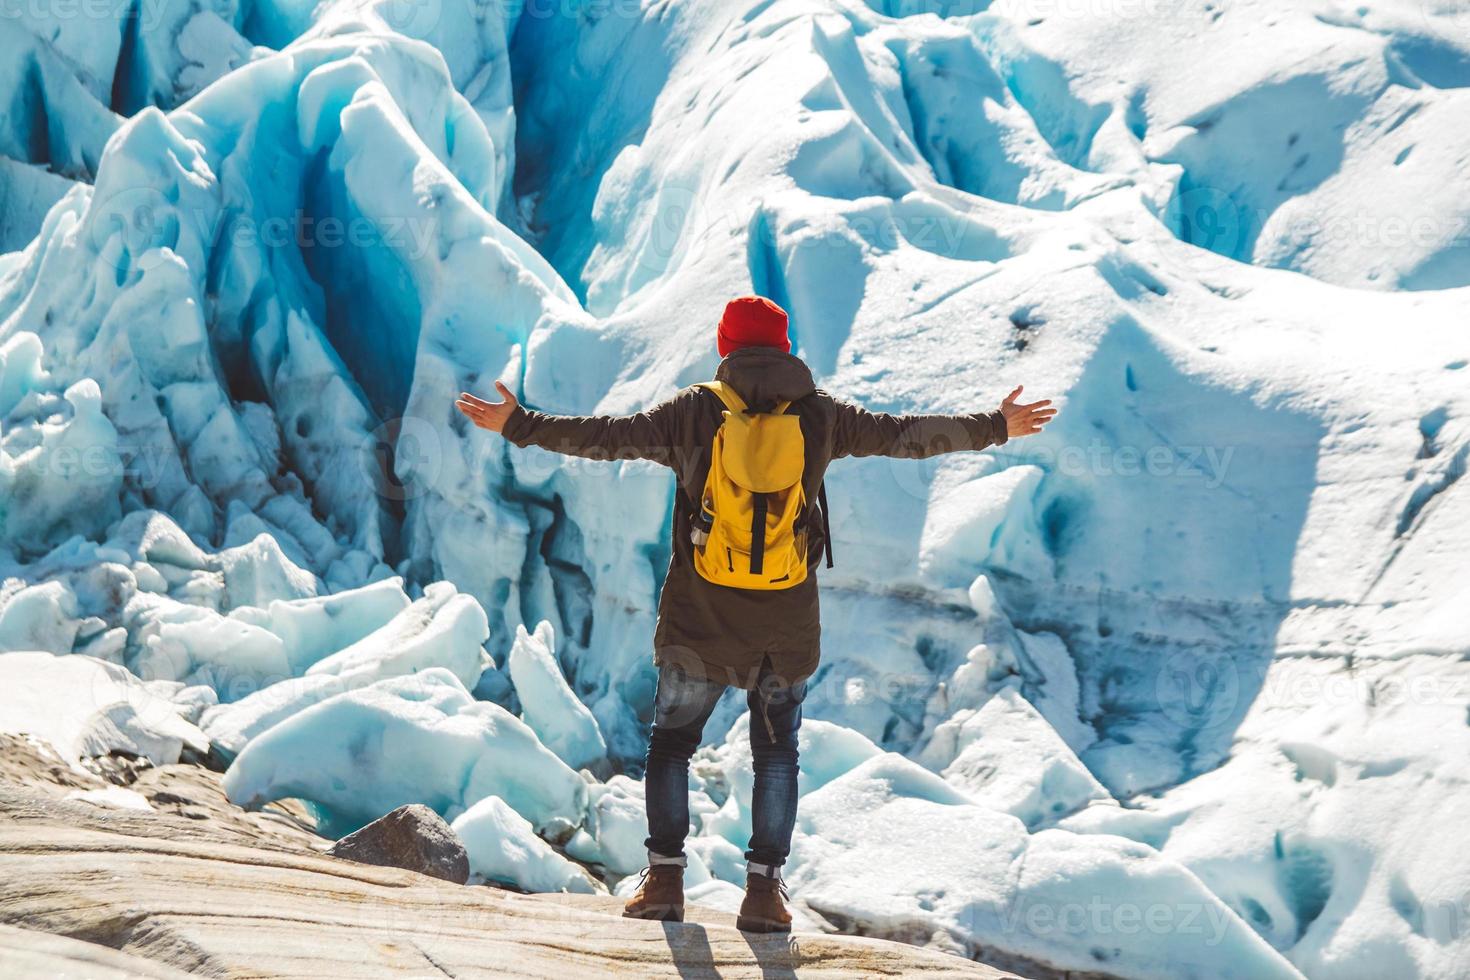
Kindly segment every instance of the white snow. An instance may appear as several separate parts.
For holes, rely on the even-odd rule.
[[[73,790],[66,794],[65,799],[82,801],[106,808],[151,811],[153,807],[146,797],[135,791],[120,786],[110,786],[102,788],[85,790]]]
[[[473,686],[488,662],[481,645],[488,635],[484,611],[471,597],[458,593],[447,581],[429,585],[421,599],[400,612],[383,627],[313,664],[306,672],[307,676],[333,675],[343,678],[382,677],[413,673],[431,667],[445,667],[466,687]]]
[[[1127,977],[1299,977],[1299,973],[1185,868],[1144,845],[1103,834],[1081,835],[1049,829],[1030,836],[1016,818],[975,803],[935,775],[900,756],[878,755],[802,800],[797,841],[787,874],[797,894],[818,914],[863,923],[866,932],[906,939],[940,932],[939,943],[969,955],[989,946],[1068,970],[1105,972]]]
[[[588,785],[539,742],[530,728],[495,704],[474,701],[450,671],[434,666],[407,677],[392,677],[330,697],[275,724],[247,744],[226,772],[223,785],[231,801],[252,808],[282,797],[303,797],[323,806],[340,825],[362,824],[409,802],[422,802],[451,820],[485,796],[497,795],[532,824],[538,833],[568,833],[581,823]]]
[[[391,621],[411,604],[400,579],[389,579],[354,589],[340,591],[330,596],[292,601],[273,601],[263,609],[242,608],[231,611],[232,617],[267,630],[281,638],[292,673],[303,673],[327,656],[349,648]]]
[[[472,882],[492,882],[511,885],[529,892],[554,892],[563,891],[593,893],[598,890],[589,875],[576,864],[559,854],[534,833],[530,823],[498,797],[489,795],[474,804],[450,824],[468,852]]]
[[[475,601],[457,592],[447,583],[434,583],[413,605],[401,606],[406,600],[396,580],[321,599],[273,603],[266,614],[247,608],[232,613],[232,617],[253,618],[272,625],[298,639],[296,663],[311,663],[302,676],[278,680],[237,701],[208,710],[199,722],[215,745],[228,757],[236,756],[249,740],[303,709],[341,693],[365,687],[384,678],[409,675],[434,667],[448,669],[464,687],[474,686],[488,661],[481,645],[487,634],[484,612]],[[323,658],[313,659],[318,650],[354,635],[396,609],[397,613],[379,628]]]
[[[72,762],[121,750],[162,765],[176,762],[185,746],[201,753],[207,751],[208,740],[200,730],[182,717],[173,703],[150,692],[144,684],[122,667],[84,656],[60,656],[44,652],[0,652],[0,676],[5,682],[5,697],[0,700],[0,731],[31,734],[44,740],[63,758]]]
[[[510,447],[455,415],[451,396],[505,379],[531,407],[568,413],[635,412],[714,372],[713,326],[727,298],[757,290],[791,311],[795,346],[825,389],[879,411],[987,410],[1016,384],[1062,408],[1044,435],[932,461],[840,460],[829,473],[837,567],[823,573],[824,658],[805,705],[793,895],[832,924],[1048,968],[1132,977],[1206,975],[1459,977],[1470,864],[1457,844],[1468,765],[1463,665],[1470,650],[1470,386],[1469,13],[1457,3],[1227,0],[1105,6],[1028,0],[670,0],[607,12],[346,0],[313,6],[142,4],[139,22],[23,4],[0,38],[0,199],[7,212],[0,259],[0,651],[0,689],[0,721],[51,740],[69,760],[118,747],[167,761],[210,738],[242,803],[300,794],[344,830],[414,800],[455,818],[485,800],[486,867],[564,888],[557,846],[626,891],[644,859],[641,769],[655,686],[648,650],[668,546],[669,475],[646,462],[593,463]],[[691,889],[726,908],[741,881],[752,784],[742,699],[732,694],[716,710],[692,773]]]
[[[723,745],[709,754],[722,779],[722,790],[728,794],[719,810],[705,817],[703,825],[707,831],[719,834],[743,851],[749,838],[754,781],[751,750],[749,742],[750,716],[746,712],[731,728]],[[826,722],[813,720],[804,722],[798,734],[798,792],[806,795],[881,752],[875,744],[857,732]]]
[[[585,825],[567,843],[567,852],[582,861],[602,865],[610,875],[619,876],[634,874],[647,864],[647,852],[644,842],[648,835],[646,806],[643,796],[643,784],[617,774],[606,782],[590,785]]]
[[[916,759],[980,802],[1016,816],[1031,830],[1078,810],[1091,801],[1111,798],[1038,712],[1021,696],[1016,686],[1006,686],[978,710],[962,708],[936,728],[932,739]]]
[[[580,768],[604,756],[607,748],[593,714],[569,687],[554,657],[555,639],[551,623],[543,621],[529,634],[523,625],[519,627],[507,658],[508,673],[522,704],[522,718],[536,733],[540,740],[570,766]]]

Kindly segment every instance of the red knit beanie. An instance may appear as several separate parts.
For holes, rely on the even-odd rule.
[[[718,353],[723,357],[738,349],[755,346],[775,348],[789,353],[791,345],[787,332],[788,314],[779,306],[767,298],[755,296],[744,296],[728,302],[719,324],[717,336]]]

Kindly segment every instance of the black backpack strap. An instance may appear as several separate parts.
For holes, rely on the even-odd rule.
[[[752,538],[750,556],[750,573],[754,575],[762,575],[765,543],[766,519],[768,508],[768,499],[766,493],[754,493],[751,529]]]
[[[818,498],[822,521],[824,540],[825,564],[828,569],[834,567],[832,540],[829,517],[829,510],[824,479],[819,487]]]

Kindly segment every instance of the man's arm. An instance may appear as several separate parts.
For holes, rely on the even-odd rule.
[[[463,392],[455,406],[477,426],[500,434],[517,446],[535,445],[550,451],[597,460],[647,459],[666,465],[672,465],[672,401],[666,401],[644,412],[626,416],[560,416],[524,409],[505,385],[497,380],[496,387],[504,401],[493,403]]]
[[[988,446],[1004,444],[1009,438],[1037,433],[1056,413],[1048,399],[1022,405],[1015,402],[1023,388],[1017,387],[996,411],[966,415],[897,415],[870,412],[858,406],[838,401],[838,413],[834,429],[834,458],[846,456],[883,456],[918,459],[949,452],[984,449]]]

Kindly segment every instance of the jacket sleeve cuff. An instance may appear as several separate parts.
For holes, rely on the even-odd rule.
[[[991,431],[991,444],[996,446],[1003,445],[1008,441],[1008,428],[1004,414],[999,410],[985,414],[990,423]]]
[[[519,447],[523,447],[529,443],[534,427],[534,422],[531,417],[531,413],[518,404],[507,419],[501,431],[501,435],[506,439]]]

